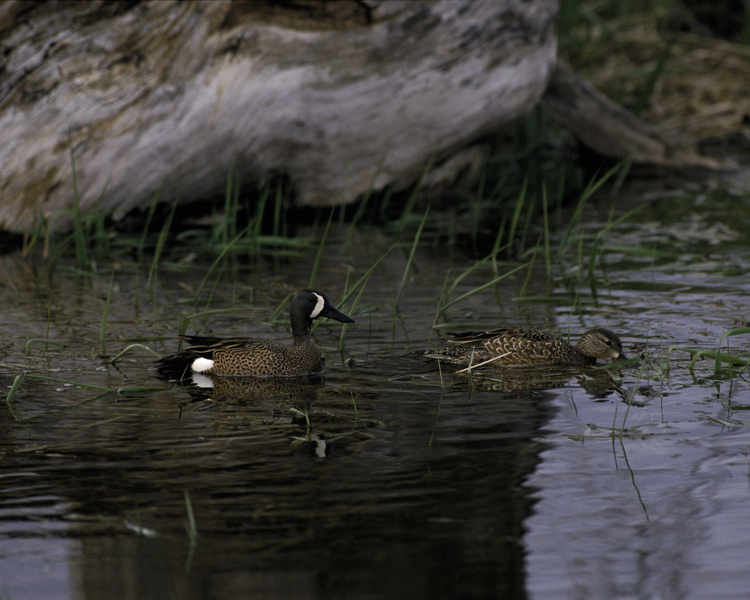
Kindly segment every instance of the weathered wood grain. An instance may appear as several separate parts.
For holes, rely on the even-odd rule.
[[[190,200],[222,192],[229,167],[237,168],[244,182],[261,185],[272,173],[288,175],[300,205],[332,205],[351,201],[371,186],[380,188],[393,181],[414,179],[428,160],[446,158],[476,139],[494,132],[528,112],[541,97],[555,62],[556,0],[339,1],[231,2],[224,0],[180,2],[165,0],[136,2],[6,2],[0,5],[0,112],[0,227],[27,228],[47,214],[53,228],[67,227],[73,202],[73,155],[81,208],[115,211],[116,216],[149,203],[160,188],[164,199]]]

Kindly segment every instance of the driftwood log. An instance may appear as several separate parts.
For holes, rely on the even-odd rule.
[[[234,168],[244,182],[262,183],[271,173],[288,175],[300,205],[335,205],[351,201],[370,187],[379,188],[399,178],[416,177],[427,162],[441,159],[524,115],[540,99],[555,61],[557,0],[319,1],[160,1],[134,2],[6,2],[0,6],[0,130],[0,228],[24,228],[48,217],[53,228],[67,227],[74,202],[74,176],[81,209],[115,210],[115,216],[149,204],[159,189],[163,199],[194,199],[222,192],[229,168]]]
[[[116,1],[81,2],[0,2],[0,227],[23,230],[45,221],[55,230],[69,227],[77,197],[79,209],[111,211],[116,218],[136,207],[147,207],[158,192],[163,200],[194,200],[221,194],[230,168],[245,183],[261,186],[272,175],[288,176],[297,204],[323,206],[351,202],[368,189],[414,182],[427,164],[443,161],[459,171],[463,160],[476,164],[483,156],[469,147],[474,141],[497,132],[530,111],[542,98],[542,106],[596,149],[606,154],[659,163],[670,162],[670,148],[643,125],[555,61],[557,0],[390,0]]]

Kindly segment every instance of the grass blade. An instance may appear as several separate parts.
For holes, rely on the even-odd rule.
[[[428,207],[419,225],[413,241],[401,281],[395,298],[394,305],[397,307],[410,270],[415,252],[425,223],[429,213],[429,207]]]
[[[480,286],[463,294],[454,300],[444,305],[438,314],[441,314],[450,307],[471,296],[493,286],[504,279],[512,275],[520,270],[529,266],[532,262],[528,262],[513,269],[503,274]]]
[[[331,209],[330,215],[321,239],[313,266],[311,276],[308,287],[310,288],[314,288],[325,245],[329,230],[332,222],[334,211]]]
[[[120,358],[131,350],[135,348],[139,348],[144,350],[150,353],[159,360],[162,356],[156,352],[152,350],[147,346],[139,343],[134,343],[136,344],[131,344],[122,350],[114,357],[110,360],[110,364],[114,365]]]
[[[168,234],[177,206],[175,202],[165,222],[159,235],[147,278],[146,287],[146,291],[151,290],[151,286],[158,267],[159,262],[166,243]]]
[[[737,328],[725,332],[720,339],[717,349],[717,355],[715,361],[714,372],[717,376],[722,373],[721,364],[722,361],[720,357],[723,355],[720,352],[722,344],[726,338],[737,335],[741,335],[750,334],[750,328]],[[729,349],[729,345],[727,340],[727,349]],[[745,361],[745,367],[749,361]],[[731,364],[743,364],[741,363],[730,363]]]
[[[108,293],[105,303],[100,330],[100,343],[102,354],[106,354],[106,347],[105,343],[106,331],[109,313],[109,309],[111,300],[114,278],[114,270],[111,275]]]

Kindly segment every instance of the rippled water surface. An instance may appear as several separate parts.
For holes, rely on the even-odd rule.
[[[337,307],[357,320],[354,326],[322,321],[314,336],[328,356],[325,379],[308,381],[220,381],[210,390],[160,380],[147,350],[134,346],[113,364],[110,359],[135,342],[163,355],[174,350],[181,316],[191,318],[190,333],[289,338],[284,298],[309,284],[317,247],[280,264],[241,262],[212,275],[193,302],[211,263],[162,269],[148,290],[146,271],[100,263],[94,277],[62,265],[47,275],[16,254],[0,257],[2,385],[6,399],[0,410],[0,596],[5,599],[267,598],[745,598],[750,587],[750,480],[750,391],[742,367],[714,378],[714,361],[703,358],[692,365],[685,348],[715,350],[724,332],[748,327],[750,312],[750,203],[738,198],[658,199],[598,239],[598,260],[588,263],[594,238],[613,218],[606,209],[587,211],[582,244],[572,243],[561,261],[551,260],[549,281],[543,260],[449,307],[440,321],[488,329],[502,324],[546,326],[574,339],[591,326],[606,326],[621,334],[628,354],[643,358],[618,372],[564,369],[485,371],[470,378],[420,355],[444,339],[433,326],[441,296],[475,260],[428,239],[419,245],[399,297],[413,232],[372,271],[359,298],[355,293]],[[397,238],[380,230],[361,230],[348,246],[332,240],[318,272],[316,287],[336,300],[383,255]],[[454,300],[519,265],[487,262],[459,280],[449,299]],[[748,355],[750,335],[729,336],[729,353]]]

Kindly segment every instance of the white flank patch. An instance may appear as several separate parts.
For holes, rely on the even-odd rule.
[[[214,365],[214,361],[203,357],[199,357],[193,361],[191,366],[192,370],[200,373],[205,372],[211,369]]]
[[[310,318],[313,319],[317,318],[323,309],[325,305],[325,301],[323,297],[316,293],[312,294],[317,297],[316,305],[311,314],[310,313]]]

